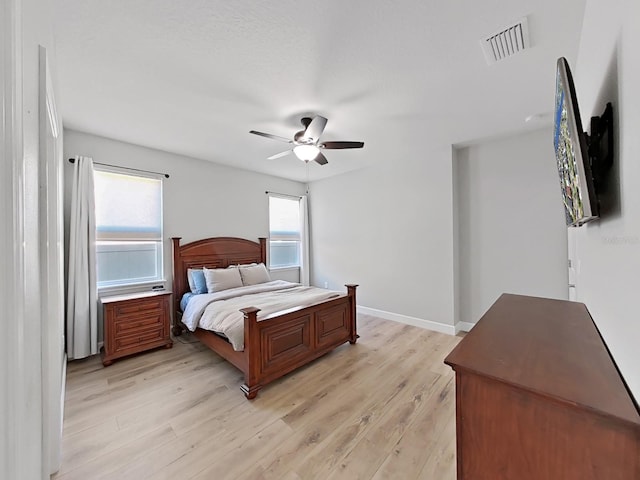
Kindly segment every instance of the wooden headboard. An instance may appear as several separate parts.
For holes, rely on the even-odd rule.
[[[178,311],[181,298],[186,292],[190,291],[187,279],[187,269],[192,268],[225,268],[231,265],[266,262],[266,238],[259,238],[257,242],[239,238],[229,237],[215,237],[204,239],[181,245],[180,244],[181,237],[172,237],[173,249],[173,294],[177,312]]]

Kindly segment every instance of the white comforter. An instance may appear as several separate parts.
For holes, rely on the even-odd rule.
[[[191,298],[183,315],[182,321],[192,332],[198,327],[225,335],[236,351],[242,351],[244,347],[244,317],[240,309],[250,307],[259,308],[258,319],[263,318],[273,313],[298,306],[305,306],[338,296],[339,292],[322,289],[315,287],[306,287],[299,284],[278,280],[252,286],[239,287],[211,294],[196,295]]]

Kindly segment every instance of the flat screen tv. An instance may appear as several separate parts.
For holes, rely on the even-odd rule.
[[[583,130],[572,76],[567,60],[562,56],[557,62],[555,102],[554,141],[555,153],[565,211],[566,221],[567,226],[579,226],[598,218],[598,205],[590,162],[586,135]]]

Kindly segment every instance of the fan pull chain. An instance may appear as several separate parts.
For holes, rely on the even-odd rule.
[[[308,196],[309,188],[309,161],[306,161],[306,193]]]

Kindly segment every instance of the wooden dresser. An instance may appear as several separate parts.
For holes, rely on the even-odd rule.
[[[503,294],[448,356],[445,360],[456,372],[457,479],[462,480],[640,480],[640,414],[585,306],[581,303]]]
[[[110,365],[114,359],[162,346],[169,348],[173,345],[170,335],[170,300],[172,292],[168,291],[157,291],[125,295],[102,297],[104,330],[104,346],[102,352],[102,361],[105,366]]]

